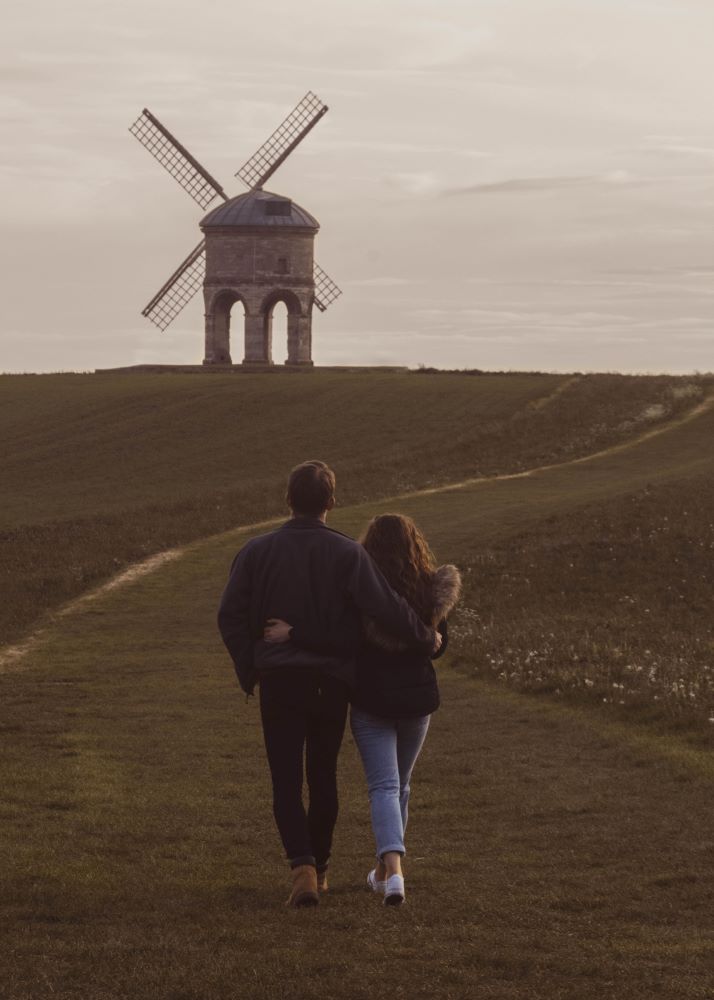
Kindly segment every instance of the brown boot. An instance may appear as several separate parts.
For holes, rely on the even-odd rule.
[[[292,869],[291,874],[293,882],[290,896],[285,905],[292,907],[305,907],[318,905],[319,900],[318,893],[316,868],[312,865],[300,865]]]
[[[328,891],[328,886],[327,869],[317,873],[317,887],[319,893],[324,893]]]

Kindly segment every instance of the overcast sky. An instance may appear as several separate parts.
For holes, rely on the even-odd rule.
[[[714,304],[714,3],[710,0],[307,0],[201,0],[5,0],[1,58],[3,292],[0,307],[0,370],[66,370],[148,362],[195,363],[203,358],[203,308],[199,294],[163,334],[140,315],[140,310],[198,240],[201,211],[126,130],[144,105],[150,108],[233,195],[243,190],[233,173],[310,88],[331,110],[267,186],[298,201],[321,222],[315,257],[345,292],[327,313],[314,315],[314,358],[317,363],[397,363],[496,369],[671,371],[712,370]],[[235,326],[233,360],[242,359],[242,341]],[[285,345],[279,335],[274,357],[284,361]]]

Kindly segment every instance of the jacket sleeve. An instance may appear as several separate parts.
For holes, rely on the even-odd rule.
[[[356,549],[354,561],[351,567],[347,582],[347,592],[362,613],[373,618],[387,631],[407,643],[409,647],[431,652],[434,642],[434,630],[423,622],[405,599],[395,593],[365,550],[361,546]]]
[[[437,625],[437,630],[440,634],[442,638],[442,642],[440,648],[436,653],[432,654],[431,659],[434,660],[442,656],[446,649],[449,641],[447,620],[445,618]]]
[[[250,626],[250,602],[252,575],[249,549],[244,548],[237,555],[231,568],[228,582],[222,596],[218,613],[218,626],[224,642],[232,658],[237,676],[241,687],[247,694],[252,695],[256,681],[253,641]]]
[[[315,652],[337,655],[343,657],[351,656],[361,641],[361,632],[358,628],[353,630],[343,629],[336,631],[315,631],[300,623],[291,627],[290,639],[296,646]]]

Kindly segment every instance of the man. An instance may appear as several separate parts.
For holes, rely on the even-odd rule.
[[[231,655],[241,687],[249,696],[259,682],[260,706],[266,750],[272,778],[274,815],[292,873],[292,890],[287,903],[291,906],[316,906],[319,890],[327,889],[327,869],[338,808],[336,776],[337,759],[344,732],[352,670],[351,650],[360,639],[361,614],[370,616],[397,637],[415,647],[433,650],[439,641],[434,630],[422,623],[410,606],[392,590],[360,544],[327,526],[326,519],[335,502],[335,475],[322,461],[308,461],[291,470],[286,497],[292,516],[281,528],[248,541],[234,560],[218,614],[219,629]],[[273,618],[285,620],[313,635],[338,636],[340,640],[310,651],[291,642],[269,644],[263,640],[264,627]],[[302,799],[304,753],[309,793],[309,808],[306,815]]]

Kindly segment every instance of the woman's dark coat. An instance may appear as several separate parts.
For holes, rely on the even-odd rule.
[[[432,662],[444,653],[448,644],[447,616],[459,598],[461,581],[458,569],[451,564],[436,569],[431,582],[431,621],[435,622],[442,637],[442,644],[438,652],[431,657],[421,649],[411,648],[388,633],[372,619],[364,619],[364,640],[358,651],[355,676],[356,680],[351,699],[354,708],[378,716],[388,718],[410,718],[429,715],[439,707],[440,701],[436,675]]]
[[[462,578],[454,565],[445,565],[435,570],[431,581],[430,622],[434,622],[442,637],[441,649],[432,656],[424,651],[424,645],[408,644],[389,633],[372,618],[363,617],[361,633],[319,633],[300,624],[291,628],[290,641],[297,646],[317,650],[351,650],[355,657],[355,677],[351,697],[353,707],[374,715],[389,718],[412,718],[430,714],[439,707],[439,694],[436,676],[432,661],[443,654],[448,643],[447,616],[459,599]]]

